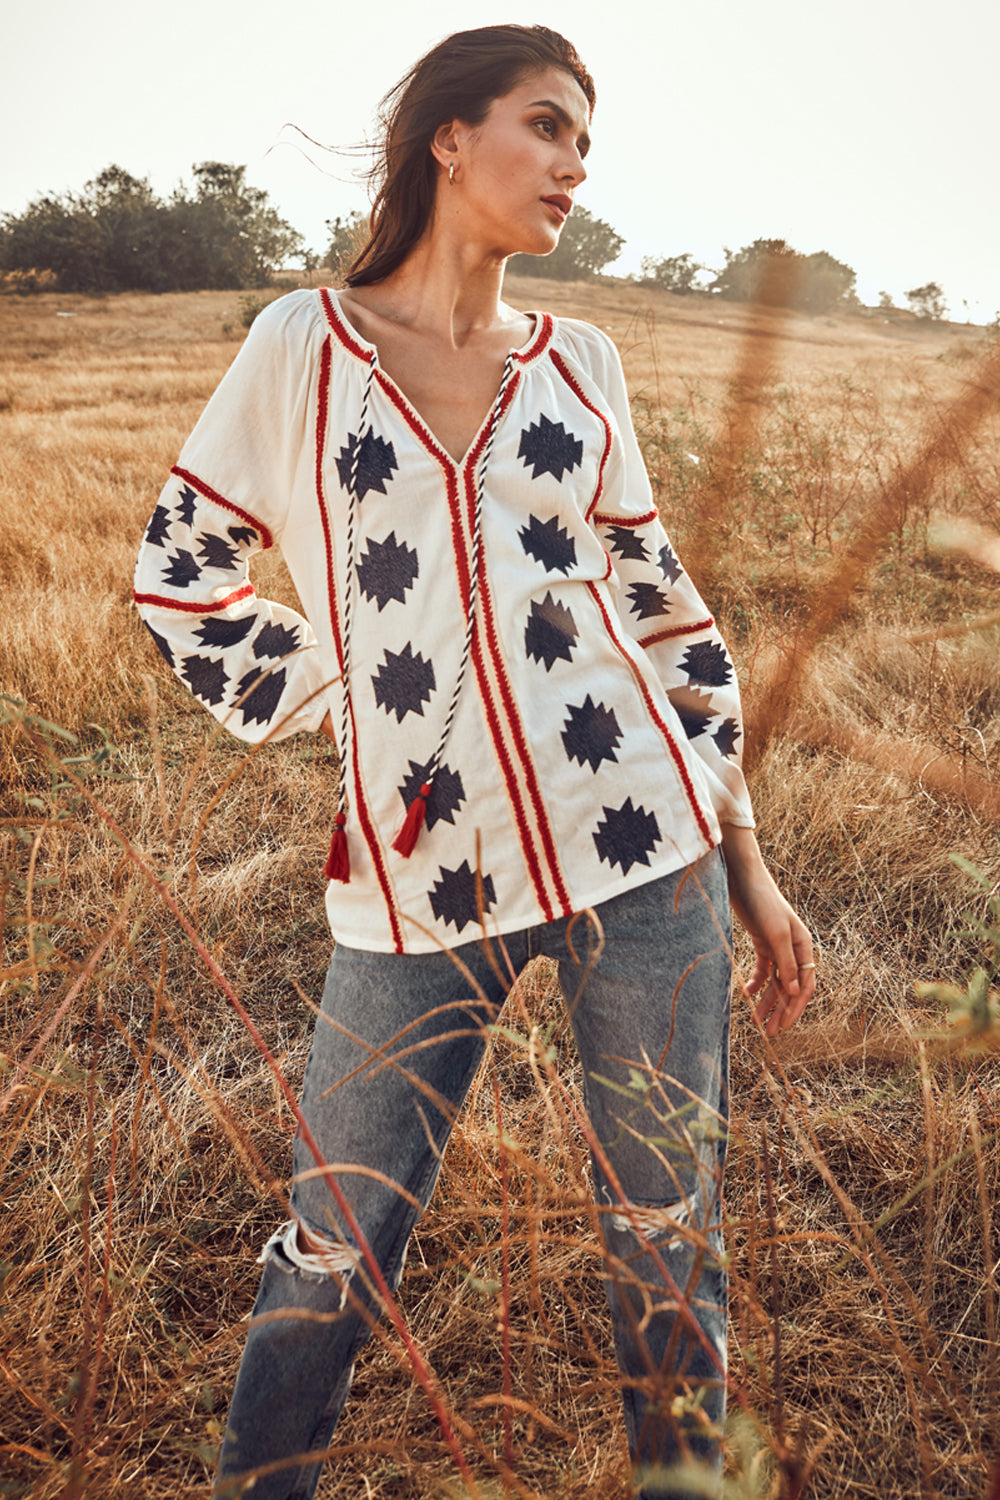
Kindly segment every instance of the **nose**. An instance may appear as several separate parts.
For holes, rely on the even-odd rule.
[[[584,182],[588,176],[582,155],[577,147],[573,146],[570,159],[566,163],[563,171],[560,175],[562,181],[575,188]]]

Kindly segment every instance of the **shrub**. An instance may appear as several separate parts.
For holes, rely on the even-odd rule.
[[[805,256],[780,239],[759,239],[735,252],[724,249],[726,264],[716,275],[709,289],[727,300],[744,301],[814,313],[826,313],[856,304],[856,272],[824,250]]]
[[[117,164],[105,168],[79,192],[36,198],[20,216],[6,215],[0,220],[0,272],[54,275],[61,290],[93,293],[138,290],[159,292],[268,285],[279,266],[303,253],[302,237],[273,208],[265,191],[247,185],[244,167],[205,161],[193,168],[195,183],[193,192],[180,185],[168,201],[157,198],[147,178],[137,179]]]
[[[512,274],[542,277],[561,280],[590,280],[601,274],[605,267],[617,259],[626,241],[607,222],[593,216],[585,208],[577,206],[564,226],[558,247],[548,256],[516,255],[509,258],[508,267]]]
[[[699,274],[706,270],[705,266],[695,261],[690,253],[686,252],[680,255],[664,258],[644,257],[640,264],[640,275],[642,280],[677,295],[685,295],[697,290],[694,284]]]
[[[917,287],[905,293],[906,299],[912,311],[923,320],[934,322],[943,320],[948,312],[942,288],[938,282],[930,282],[922,286]]]

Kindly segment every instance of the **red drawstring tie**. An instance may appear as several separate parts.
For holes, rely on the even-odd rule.
[[[346,813],[341,811],[335,815],[333,832],[329,853],[324,872],[326,878],[344,883],[350,883],[350,866],[347,840],[345,831]]]
[[[431,782],[425,782],[409,806],[402,828],[393,842],[392,848],[404,857],[408,857],[412,854],[424,822],[427,802],[431,792]]]

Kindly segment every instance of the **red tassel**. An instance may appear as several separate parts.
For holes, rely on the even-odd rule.
[[[331,841],[330,849],[324,872],[326,879],[348,884],[350,879],[350,867],[348,845],[345,831],[346,814],[340,811],[334,818],[334,830]]]
[[[428,781],[422,785],[418,793],[409,806],[403,825],[392,846],[394,850],[407,858],[412,854],[424,822],[427,801],[431,791],[431,785]]]

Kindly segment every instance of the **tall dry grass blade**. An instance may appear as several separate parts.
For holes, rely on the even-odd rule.
[[[955,452],[1000,404],[1000,341],[985,356],[975,377],[967,381],[965,391],[943,411],[933,436],[884,491],[861,522],[858,532],[813,603],[807,625],[788,643],[780,647],[768,680],[754,695],[754,710],[747,727],[747,767],[755,765],[772,739],[786,726],[807,665],[820,642],[828,636],[845,614],[855,592],[898,524],[899,510],[923,496],[954,460]]]
[[[778,304],[789,273],[781,255],[764,255],[757,301],[744,309],[745,319],[735,369],[730,379],[728,401],[722,415],[714,465],[699,500],[697,513],[685,548],[684,565],[703,597],[710,601],[717,592],[717,579],[723,564],[720,543],[726,532],[731,511],[741,498],[740,468],[759,427],[761,396],[776,374],[787,313]]]

